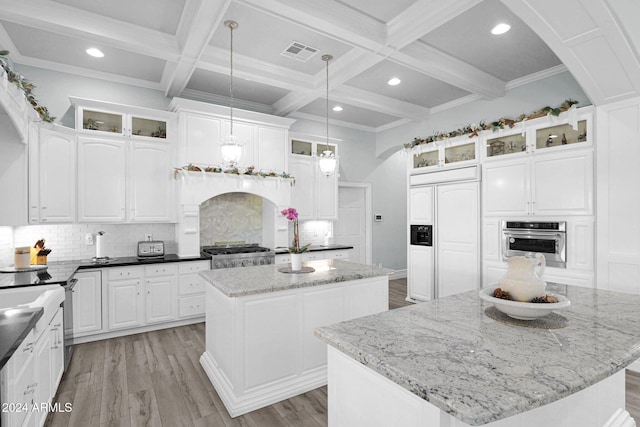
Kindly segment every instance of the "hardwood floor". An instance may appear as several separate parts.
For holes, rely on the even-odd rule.
[[[327,425],[327,387],[322,387],[232,419],[200,365],[199,358],[205,349],[205,324],[192,325],[77,345],[68,371],[61,382],[55,401],[61,404],[72,403],[72,412],[59,412],[50,414],[45,425],[50,427],[57,426],[115,426],[129,427],[145,426],[156,427],[167,426],[220,427],[237,426],[260,427],[315,427]],[[627,371],[627,409],[635,419],[640,420],[640,374]],[[390,280],[389,307],[393,309],[412,304],[406,301],[406,279]]]

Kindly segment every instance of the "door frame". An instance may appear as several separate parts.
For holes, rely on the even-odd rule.
[[[372,263],[372,222],[373,218],[372,209],[372,187],[371,183],[363,183],[338,181],[339,192],[340,187],[349,188],[360,188],[365,190],[365,232],[366,236],[365,237],[366,244],[365,253],[365,260],[366,264],[371,265]],[[339,208],[339,199],[338,201],[338,210]]]

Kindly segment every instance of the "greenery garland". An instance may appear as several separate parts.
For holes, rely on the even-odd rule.
[[[51,123],[56,118],[50,115],[48,110],[46,107],[39,104],[33,93],[35,86],[21,75],[14,72],[10,67],[8,58],[9,50],[0,50],[0,66],[6,72],[8,81],[14,83],[24,94],[27,100],[38,113],[43,121]]]
[[[291,180],[291,186],[295,185],[295,178],[286,172],[278,173],[272,171],[268,172],[260,171],[255,171],[254,165],[245,169],[247,170],[237,168],[237,167],[226,169],[216,166],[212,166],[202,167],[191,164],[178,168],[174,168],[174,179],[177,179],[181,171],[188,171],[212,173],[221,173],[239,175],[255,176],[264,178],[271,177],[282,178]]]
[[[489,122],[482,121],[477,124],[471,124],[453,131],[447,132],[437,132],[433,135],[426,138],[420,138],[416,137],[411,143],[404,144],[405,149],[410,149],[416,146],[431,143],[435,141],[439,141],[463,135],[469,135],[470,138],[477,136],[479,131],[488,130],[497,131],[506,127],[513,128],[516,123],[526,120],[545,116],[547,115],[558,116],[561,112],[569,110],[573,105],[578,104],[578,100],[566,99],[559,107],[553,108],[547,106],[536,111],[528,115],[522,114],[515,119],[501,118],[495,121]]]

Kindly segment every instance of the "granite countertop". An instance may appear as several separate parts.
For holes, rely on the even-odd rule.
[[[25,338],[34,327],[39,319],[41,318],[44,312],[44,308],[30,308],[26,309],[4,310],[0,311],[0,370],[4,367],[7,362],[22,343]]]
[[[248,295],[272,292],[290,289],[322,285],[366,278],[383,276],[392,274],[394,270],[340,260],[305,261],[302,265],[312,267],[316,270],[312,273],[290,274],[277,271],[286,266],[278,265],[266,265],[237,268],[225,268],[199,272],[201,276],[209,283],[229,297],[239,297]]]
[[[333,244],[331,245],[313,245],[308,248],[309,252],[321,251],[340,250],[348,250],[353,249],[353,246]],[[289,253],[288,248],[276,248],[275,251],[276,255],[285,254]]]
[[[479,299],[477,290],[316,329],[315,334],[325,342],[446,412],[470,425],[480,425],[521,413],[557,400],[597,383],[624,368],[640,357],[640,296],[572,286],[549,284],[548,290],[568,296],[572,306],[556,313],[567,318],[567,326],[560,329],[538,329],[507,324],[488,318],[483,311],[492,305]]]

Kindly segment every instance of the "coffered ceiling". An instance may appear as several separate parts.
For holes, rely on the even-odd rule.
[[[12,0],[0,0],[0,47],[11,51],[11,60],[17,63],[161,90],[169,97],[182,96],[227,105],[229,93],[229,31],[222,23],[229,19],[237,21],[240,27],[234,31],[234,93],[237,107],[279,115],[324,120],[326,112],[325,94],[326,74],[322,54],[334,55],[329,67],[330,106],[342,105],[342,112],[330,111],[330,119],[338,123],[370,131],[384,130],[407,122],[427,119],[431,113],[480,98],[490,99],[502,96],[506,88],[567,70],[560,59],[535,32],[499,0],[153,0]],[[281,55],[294,41],[318,51],[305,61]],[[509,22],[512,31],[498,37],[490,34],[491,28],[499,22]],[[95,46],[106,54],[103,58],[91,58],[84,51]],[[396,87],[386,83],[393,76],[402,80]]]

